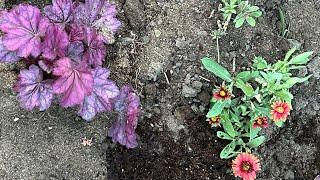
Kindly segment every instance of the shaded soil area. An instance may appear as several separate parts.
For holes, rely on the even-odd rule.
[[[105,65],[111,69],[112,78],[119,84],[131,83],[141,98],[143,109],[137,131],[139,135],[139,147],[135,149],[127,149],[112,143],[106,136],[105,126],[110,127],[110,120],[103,114],[87,126],[83,123],[71,123],[79,119],[71,109],[66,110],[52,106],[50,113],[61,121],[67,119],[68,123],[55,122],[47,125],[59,127],[57,131],[53,131],[53,135],[58,136],[61,132],[65,137],[54,140],[53,151],[46,154],[59,154],[57,169],[65,169],[60,172],[44,171],[57,179],[67,179],[75,175],[78,180],[83,175],[84,179],[236,179],[231,174],[231,160],[221,160],[218,155],[226,143],[215,136],[217,129],[211,129],[205,120],[211,89],[222,83],[201,67],[200,59],[205,56],[216,57],[215,43],[210,35],[211,31],[217,28],[216,22],[222,16],[217,12],[210,17],[212,10],[218,8],[219,0],[116,0],[119,10],[119,17],[123,24],[116,43],[108,47],[108,53]],[[314,74],[309,82],[295,87],[293,92],[295,96],[294,111],[283,129],[272,127],[265,131],[269,141],[256,152],[261,158],[262,170],[257,176],[261,179],[313,179],[320,171],[320,103],[320,58],[317,54],[320,49],[320,21],[319,0],[306,1],[298,0],[256,0],[251,2],[259,6],[263,12],[263,16],[257,20],[257,27],[244,27],[236,30],[231,24],[227,33],[220,42],[221,63],[231,71],[232,61],[236,58],[236,71],[250,67],[254,56],[264,56],[270,63],[281,59],[291,46],[300,46],[300,51],[314,50],[315,54],[308,67],[297,72],[299,75]],[[4,68],[0,75],[2,83],[1,94],[9,102],[14,101],[13,92],[9,89],[17,74],[18,64]],[[84,150],[79,147],[74,155],[69,151],[64,156],[59,152],[54,151],[58,147],[65,147],[58,142],[67,140],[67,149],[78,146],[74,137],[81,137],[82,130],[84,135],[95,138],[96,144],[93,149]],[[287,38],[280,37],[279,6],[284,10],[289,31]],[[5,178],[10,179],[17,177],[36,179],[38,174],[34,174],[30,165],[31,175],[12,176],[12,172],[26,170],[14,162],[10,173],[6,172]],[[42,7],[50,1],[40,0],[16,0],[6,2],[8,7],[21,2],[28,2]],[[12,128],[3,128],[1,138],[8,139],[10,132],[19,130]],[[65,156],[71,159],[75,155],[79,157],[74,160],[74,167],[61,159]],[[23,119],[42,119],[41,114],[35,112]],[[11,123],[4,123],[11,115],[3,113],[6,117],[1,119],[1,125],[16,127]],[[22,147],[12,150],[20,156],[24,154],[23,148],[28,147],[26,142]],[[6,108],[12,108],[17,105],[4,106],[8,103],[3,103],[1,109],[4,113]],[[29,114],[15,107],[12,113]],[[45,135],[36,140],[46,142]],[[37,172],[44,172],[38,163]],[[24,133],[33,132],[30,126]],[[86,157],[86,162],[82,166],[82,157]],[[44,127],[39,133],[48,133]],[[49,163],[44,165],[48,170],[51,164]],[[21,128],[31,125],[26,122]],[[31,163],[31,158],[22,162]],[[71,176],[64,170],[73,172]],[[35,150],[37,143],[33,141]],[[42,149],[49,145],[43,144]],[[44,158],[41,162],[49,159]],[[62,129],[67,126],[67,130]],[[95,167],[98,172],[94,172]]]

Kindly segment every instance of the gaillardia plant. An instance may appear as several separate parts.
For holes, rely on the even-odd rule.
[[[208,58],[203,58],[202,63],[207,70],[223,80],[222,84],[218,89],[214,88],[211,102],[210,100],[211,107],[209,111],[206,115],[211,127],[220,127],[212,124],[217,124],[217,117],[219,117],[219,124],[223,130],[217,130],[217,137],[231,142],[220,152],[220,158],[226,159],[238,156],[232,165],[236,176],[242,177],[245,179],[254,179],[256,171],[260,169],[260,165],[258,165],[258,161],[252,154],[240,154],[244,152],[252,153],[254,149],[260,146],[266,139],[261,130],[274,124],[281,128],[290,114],[293,97],[289,90],[297,83],[301,83],[306,81],[311,77],[293,77],[292,70],[303,68],[308,62],[312,52],[306,52],[296,56],[292,57],[292,54],[297,50],[291,49],[285,56],[283,60],[280,60],[273,64],[270,64],[261,57],[256,57],[253,61],[253,67],[249,70],[240,72],[234,76],[229,73],[227,69],[223,67],[212,59]],[[242,161],[238,159],[248,159],[248,163],[252,161],[251,165],[238,165]]]
[[[44,7],[44,14],[36,7],[26,4],[17,5],[10,10],[3,10],[0,14],[0,29],[3,33],[0,39],[0,62],[11,63],[23,60],[28,68],[20,71],[14,90],[18,93],[18,100],[24,109],[29,110],[37,109],[44,111],[49,108],[54,99],[59,99],[61,107],[78,107],[78,113],[83,119],[90,121],[99,113],[117,110],[119,117],[112,127],[109,133],[113,140],[132,149],[137,146],[135,130],[137,126],[138,116],[140,109],[139,97],[135,94],[132,88],[126,85],[120,90],[114,81],[109,78],[110,71],[102,66],[106,56],[106,49],[108,44],[112,44],[115,40],[114,36],[121,24],[116,17],[117,12],[116,6],[105,0],[87,0],[83,3],[78,1],[66,0],[52,0],[52,5]]]

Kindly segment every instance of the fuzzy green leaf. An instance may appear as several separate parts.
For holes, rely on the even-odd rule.
[[[277,97],[278,97],[283,101],[287,102],[287,103],[291,104],[291,102],[293,98],[293,95],[288,91],[283,89],[275,93]]]
[[[241,89],[245,94],[245,95],[250,97],[253,96],[254,92],[254,90],[252,86],[248,83],[244,83],[241,79],[237,79],[236,84],[235,83],[236,87],[237,87]]]
[[[306,52],[296,56],[291,59],[288,63],[290,66],[290,64],[299,65],[306,64],[309,60],[309,55],[310,57],[313,53],[312,51],[310,52]]]
[[[237,132],[235,131],[233,126],[230,120],[228,119],[224,119],[221,121],[221,125],[222,124],[225,131],[225,132],[233,138],[237,135]]]
[[[262,13],[261,11],[254,11],[256,12],[252,12],[250,15],[254,17],[259,17],[263,14]]]
[[[284,123],[284,121],[276,121],[275,124],[277,127],[283,127]]]
[[[296,50],[295,46],[294,48],[290,49],[286,54],[284,60],[286,63],[292,55]]]
[[[267,68],[268,66],[268,65],[265,59],[261,57],[254,57],[256,58],[252,61],[254,62],[253,66],[257,68],[259,70],[263,70]]]
[[[253,128],[252,124],[250,127],[250,140],[255,139],[253,138],[257,138],[256,137],[261,130],[261,128]]]
[[[222,138],[220,139],[233,140],[233,138],[226,133],[221,131],[218,131],[217,133],[217,137]]]
[[[233,141],[226,146],[220,153],[220,158],[223,159],[227,159],[231,157],[232,157],[231,153],[232,155],[235,149],[236,145],[235,139],[234,141]]]
[[[256,22],[254,18],[250,16],[249,15],[246,19],[246,20],[250,26],[251,25],[253,28],[256,24]]]
[[[232,82],[231,74],[229,73],[227,69],[223,67],[219,64],[213,60],[207,57],[202,59],[202,63],[207,70],[215,74],[215,75],[228,82]]]
[[[246,144],[251,148],[256,148],[262,144],[265,140],[266,138],[264,136],[260,136],[260,137],[253,139]]]
[[[288,89],[290,88],[297,83],[301,83],[307,81],[311,76],[312,75],[305,77],[304,78],[294,77],[289,79],[283,84],[279,86],[278,86],[277,90],[284,89]]]
[[[245,20],[245,18],[244,17],[240,17],[240,18],[237,19],[236,17],[235,22],[235,28],[239,28],[240,27],[244,24]]]
[[[225,101],[219,101],[215,102],[213,106],[212,106],[210,110],[207,114],[206,116],[207,118],[211,118],[217,116],[222,113],[223,108],[227,105],[228,101],[224,100]]]

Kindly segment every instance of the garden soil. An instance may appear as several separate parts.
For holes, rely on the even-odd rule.
[[[218,129],[212,129],[205,120],[205,116],[212,88],[222,83],[201,67],[200,59],[205,56],[217,58],[216,44],[210,35],[211,31],[217,28],[216,21],[222,17],[217,11],[219,1],[212,0],[115,0],[119,10],[119,17],[123,24],[115,44],[108,46],[108,54],[104,65],[110,68],[113,79],[120,85],[131,83],[141,98],[143,110],[140,117],[137,132],[139,136],[139,146],[134,149],[127,149],[111,142],[107,135],[107,131],[116,116],[108,114],[100,115],[88,124],[76,115],[76,109],[63,109],[56,104],[45,112],[26,112],[20,108],[12,90],[12,86],[20,69],[24,66],[20,64],[8,65],[0,65],[0,179],[106,179],[110,180],[127,179],[160,179],[219,179],[232,180],[231,160],[220,160],[219,153],[227,143],[217,138],[215,134]],[[256,0],[251,2],[259,6],[263,12],[263,16],[258,19],[256,28],[246,26],[236,30],[231,23],[226,35],[220,41],[221,64],[232,71],[232,61],[236,61],[236,72],[250,67],[255,56],[262,56],[270,62],[274,62],[282,58],[291,46],[299,47],[300,52],[312,50],[315,52],[307,68],[294,72],[298,75],[314,74],[308,82],[295,86],[292,92],[295,98],[291,115],[283,128],[270,127],[266,130],[267,142],[255,152],[261,159],[262,170],[258,175],[258,179],[265,180],[292,179],[302,179],[311,180],[320,173],[320,58],[318,54],[320,47],[320,0]],[[43,8],[50,1],[46,0],[9,0],[4,6],[8,8],[25,1]],[[284,11],[288,33],[287,37],[282,37],[280,32],[279,7]],[[80,143],[84,137],[93,139],[93,146],[84,146]]]

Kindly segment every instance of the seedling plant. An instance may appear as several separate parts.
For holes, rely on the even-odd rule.
[[[308,62],[312,52],[306,52],[293,57],[292,56],[296,49],[291,49],[285,56],[283,60],[280,60],[273,64],[267,63],[267,61],[261,57],[254,58],[251,70],[242,71],[232,76],[228,70],[212,59],[207,57],[202,59],[202,63],[205,68],[223,81],[221,85],[213,89],[210,103],[211,107],[206,116],[209,123],[212,127],[220,128],[217,132],[217,137],[229,141],[229,142],[220,153],[220,158],[227,159],[238,156],[233,163],[233,168],[235,175],[245,178],[243,173],[246,168],[243,164],[238,167],[236,163],[241,161],[241,155],[245,159],[250,158],[257,163],[252,163],[250,167],[256,167],[256,171],[260,169],[260,165],[251,154],[257,148],[267,140],[264,135],[262,129],[267,128],[273,124],[278,127],[282,127],[291,111],[293,96],[289,90],[296,84],[306,82],[311,76],[301,77],[296,77],[292,74],[292,70],[303,68]],[[243,152],[248,153],[250,154],[243,154]]]

